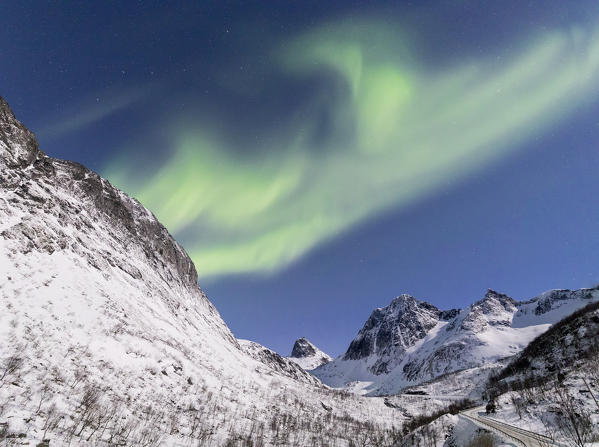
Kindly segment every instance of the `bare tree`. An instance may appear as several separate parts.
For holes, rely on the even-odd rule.
[[[599,409],[599,402],[593,392],[589,384],[589,381],[587,377],[585,377],[585,373],[587,372],[583,372],[582,377],[582,379],[585,385],[588,392],[591,396],[594,402],[598,409]]]
[[[79,417],[72,428],[72,434],[76,434],[77,436],[81,436],[83,432],[93,421],[99,408],[100,390],[92,385],[86,385],[81,401],[75,412],[79,411],[80,413]],[[76,431],[80,424],[81,426],[78,432]]]
[[[0,370],[0,388],[5,384],[5,380],[17,372],[23,365],[23,358],[17,354],[13,354],[6,358],[2,363]]]
[[[40,391],[40,398],[37,409],[35,413],[36,415],[39,414],[43,402],[48,393],[51,389],[48,383],[44,383]]]
[[[523,402],[521,398],[517,396],[513,393],[511,393],[510,396],[510,400],[516,411],[519,417],[519,419],[522,419],[522,416]]]
[[[55,404],[52,404],[46,411],[44,423],[43,428],[44,432],[43,433],[42,439],[46,439],[47,433],[55,431],[59,424],[62,418],[62,415],[58,413],[57,409]]]
[[[559,412],[556,417],[556,425],[561,433],[570,445],[577,447],[584,447],[586,443],[591,441],[594,436],[593,431],[593,424],[589,412],[561,386],[557,385],[554,391],[555,399],[559,409]]]

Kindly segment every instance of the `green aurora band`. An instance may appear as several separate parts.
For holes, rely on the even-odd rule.
[[[136,197],[155,214],[175,236],[185,235],[183,242],[195,262],[201,278],[234,273],[268,273],[289,265],[320,243],[385,210],[402,207],[522,146],[523,142],[545,130],[599,95],[599,32],[585,28],[548,32],[530,39],[507,58],[498,55],[429,72],[408,58],[399,37],[375,22],[341,22],[317,28],[294,39],[275,52],[278,69],[296,77],[328,72],[346,86],[347,98],[334,105],[332,127],[339,130],[326,141],[326,150],[314,150],[309,130],[319,127],[316,117],[296,123],[280,144],[265,148],[266,155],[249,159],[233,155],[216,135],[195,129],[173,135],[173,156],[151,175],[136,175],[134,168],[115,161],[103,172],[110,180]]]

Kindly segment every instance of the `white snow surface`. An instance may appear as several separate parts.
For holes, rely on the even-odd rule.
[[[567,430],[562,429],[556,418],[560,415],[563,410],[558,403],[560,398],[556,398],[555,391],[550,389],[544,391],[533,389],[532,392],[535,396],[532,402],[524,402],[526,392],[509,392],[502,395],[497,399],[497,412],[489,417],[514,426],[550,437],[562,445],[574,445],[572,437]],[[595,400],[589,394],[580,373],[570,374],[563,385],[563,392],[578,410],[582,411],[589,415],[592,425],[595,429],[595,443],[588,439],[584,446],[593,446],[599,444],[599,409]],[[522,401],[522,407],[519,412],[513,402]],[[589,386],[597,393],[597,385],[591,382]],[[592,438],[593,434],[588,436]]]
[[[299,366],[306,371],[310,371],[314,369],[323,364],[323,357],[298,358],[294,357],[287,357],[287,359],[295,363]],[[329,363],[325,361],[324,363]]]
[[[368,399],[329,389],[290,362],[281,368],[251,354],[251,341],[239,344],[197,284],[195,268],[184,251],[145,208],[94,173],[76,164],[53,159],[40,152],[32,136],[13,116],[0,97],[0,403],[0,428],[30,446],[49,438],[53,447],[74,442],[80,445],[224,445],[227,441],[285,445],[305,445],[315,438],[346,446],[356,432],[386,436],[388,430],[403,420],[380,399]]]

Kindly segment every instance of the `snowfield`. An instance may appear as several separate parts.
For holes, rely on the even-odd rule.
[[[403,421],[397,410],[385,405],[383,399],[369,399],[329,389],[291,362],[266,354],[250,342],[237,341],[197,284],[197,275],[190,258],[147,209],[94,173],[77,164],[53,159],[38,150],[34,137],[14,117],[4,101],[0,102],[0,435],[14,443],[34,445],[46,439],[54,446],[75,443],[82,445],[220,445],[245,442],[257,445],[348,445],[350,440],[380,438],[389,443]]]

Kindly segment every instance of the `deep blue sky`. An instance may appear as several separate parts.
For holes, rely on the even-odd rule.
[[[198,265],[201,284],[237,337],[252,339],[287,355],[295,339],[304,335],[333,356],[341,354],[374,308],[384,306],[395,296],[405,292],[444,308],[462,307],[480,298],[489,287],[526,300],[547,289],[585,287],[599,283],[599,206],[599,96],[593,85],[599,85],[595,64],[599,9],[594,2],[502,1],[484,3],[447,1],[399,2],[230,2],[171,4],[160,2],[44,2],[10,1],[0,3],[0,93],[38,138],[42,149],[52,156],[78,161],[106,176],[152,209],[188,250]],[[459,153],[473,128],[483,134],[465,153]],[[452,129],[436,126],[445,111],[456,118]],[[550,70],[541,69],[543,51],[551,53]],[[430,169],[447,153],[452,163]],[[480,111],[468,112],[471,91]],[[408,137],[421,127],[425,136]]]

